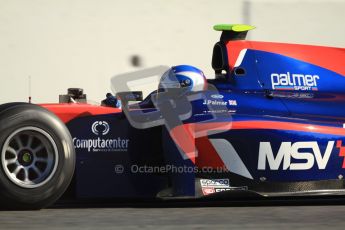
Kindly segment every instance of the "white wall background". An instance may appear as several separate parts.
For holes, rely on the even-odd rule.
[[[163,65],[192,64],[202,69],[212,78],[212,70],[210,64],[213,44],[218,40],[220,33],[212,30],[213,25],[219,23],[250,23],[258,27],[248,36],[253,40],[259,40],[314,44],[345,47],[345,0],[185,0],[47,0],[0,0],[0,103],[12,101],[28,101],[28,75],[32,80],[32,96],[34,102],[57,102],[59,94],[65,93],[68,87],[82,87],[91,99],[101,100],[110,89],[110,79],[113,75],[139,69],[131,66],[130,59],[131,55],[139,55],[143,60],[141,68]]]

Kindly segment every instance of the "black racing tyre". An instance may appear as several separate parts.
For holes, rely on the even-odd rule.
[[[8,103],[2,104],[0,106],[0,113],[1,113],[7,110],[7,109],[17,105],[19,105],[28,104],[24,102],[10,102],[12,103]]]
[[[75,165],[75,151],[70,134],[64,123],[51,112],[39,106],[25,103],[12,103],[8,104],[0,105],[0,207],[8,209],[39,209],[52,204],[63,194],[69,185],[73,176]]]

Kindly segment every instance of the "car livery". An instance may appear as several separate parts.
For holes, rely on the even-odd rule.
[[[345,169],[345,48],[249,41],[245,40],[245,35],[253,26],[237,25],[218,25],[213,28],[222,32],[221,38],[215,45],[213,50],[212,65],[216,78],[207,80],[208,86],[184,95],[190,104],[189,115],[180,122],[173,123],[168,127],[163,124],[144,128],[133,127],[130,117],[144,117],[160,110],[152,100],[154,94],[167,94],[157,91],[144,100],[136,103],[136,109],[131,109],[126,100],[138,101],[140,97],[129,92],[122,99],[122,108],[91,105],[85,102],[75,103],[43,104],[37,106],[53,114],[67,127],[70,138],[68,142],[75,153],[75,171],[69,177],[72,181],[53,198],[33,207],[44,207],[57,199],[66,188],[74,199],[87,198],[148,198],[167,199],[238,196],[245,197],[263,197],[307,195],[345,195],[344,177]],[[31,168],[35,170],[35,151],[15,151],[11,143],[11,132],[0,139],[2,147],[2,166],[7,173],[9,181],[17,182],[25,189],[31,189],[27,186],[30,179]],[[11,178],[17,169],[11,169],[11,150],[29,176],[25,180],[18,176]],[[0,106],[0,118],[4,119],[14,109],[25,105]],[[18,207],[26,207],[31,204],[17,202]],[[41,136],[46,133],[42,132],[36,137],[46,143]],[[180,106],[178,99],[173,108]],[[0,183],[5,183],[6,178],[0,179]],[[25,131],[30,137],[31,131]],[[193,86],[188,80],[188,87]],[[73,98],[76,94],[68,94]],[[77,93],[82,98],[82,92]],[[7,188],[7,194],[12,190]]]

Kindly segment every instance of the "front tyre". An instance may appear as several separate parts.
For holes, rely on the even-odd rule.
[[[67,188],[70,182],[74,172],[75,162],[75,154],[73,144],[68,130],[64,124],[53,114],[45,109],[36,105],[28,104],[13,104],[0,112],[0,205],[10,209],[37,209],[45,207],[55,202],[64,192]]]

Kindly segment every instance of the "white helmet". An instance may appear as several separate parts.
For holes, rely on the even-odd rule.
[[[176,88],[186,89],[187,92],[194,92],[201,91],[206,89],[207,81],[205,76],[202,71],[195,67],[187,65],[180,65],[178,66],[174,66],[164,73],[160,80],[159,86],[159,90],[170,89],[178,89]]]

